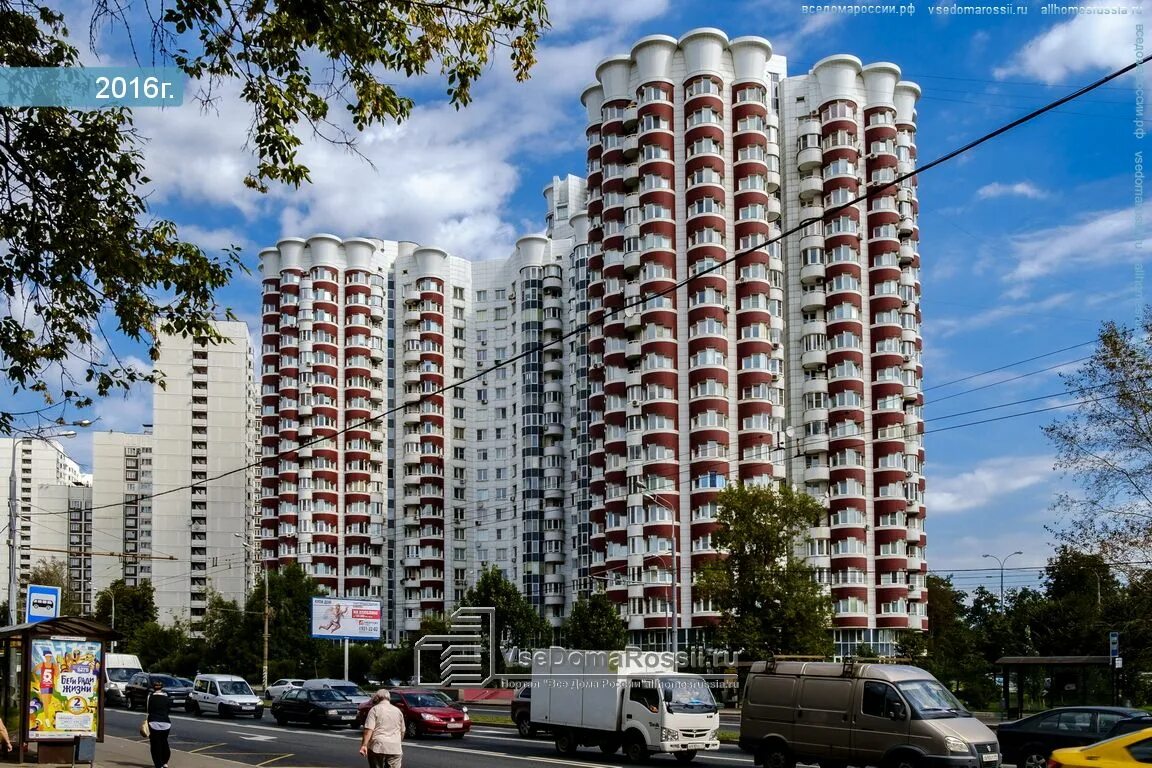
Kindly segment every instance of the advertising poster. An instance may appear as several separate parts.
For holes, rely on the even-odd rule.
[[[312,607],[312,636],[316,638],[360,640],[379,640],[381,632],[381,606],[379,602],[373,601],[333,598],[313,598]]]
[[[53,637],[32,641],[28,660],[31,665],[29,707],[29,740],[70,739],[75,736],[98,736],[99,688],[102,642],[72,637]]]

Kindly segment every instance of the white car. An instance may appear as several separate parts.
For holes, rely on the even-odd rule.
[[[216,714],[222,717],[249,716],[259,719],[263,716],[264,702],[256,696],[247,682],[240,676],[217,674],[202,674],[196,676],[186,709],[194,715],[209,713]]]
[[[267,688],[265,692],[265,698],[269,701],[273,701],[278,698],[285,692],[294,688],[300,688],[304,686],[305,679],[290,679],[284,678],[276,681]]]

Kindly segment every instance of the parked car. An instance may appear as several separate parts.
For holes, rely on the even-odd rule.
[[[1141,714],[1119,720],[1113,725],[1104,738],[1109,739],[1149,728],[1152,728],[1152,713],[1142,712]]]
[[[515,725],[520,736],[527,738],[535,736],[538,731],[542,730],[538,724],[531,723],[531,704],[532,686],[524,686],[517,690],[510,702],[510,716]]]
[[[997,737],[1005,762],[1014,764],[1020,768],[1045,768],[1049,757],[1055,749],[1084,746],[1100,741],[1118,721],[1142,713],[1139,709],[1105,706],[1077,706],[1052,709],[1015,721],[1000,724],[997,728]]]
[[[246,680],[239,676],[222,674],[202,674],[196,676],[186,709],[193,714],[214,713],[222,717],[250,715],[257,719],[263,718],[264,702],[257,697]]]
[[[123,691],[126,707],[131,710],[145,707],[148,696],[153,691],[153,683],[159,681],[164,691],[170,698],[170,704],[172,708],[182,708],[187,709],[187,702],[193,686],[187,681],[182,681],[174,676],[156,673],[136,673],[125,685]]]
[[[271,704],[272,715],[279,725],[286,725],[292,722],[305,722],[315,726],[352,727],[355,723],[357,716],[357,706],[346,696],[336,690],[321,688],[301,688],[290,688]]]
[[[468,707],[461,703],[452,699],[442,691],[433,689],[429,690],[420,690],[419,692],[438,698],[447,706],[451,707],[461,712],[468,712]],[[358,707],[357,727],[363,726],[368,711],[372,706],[371,698],[368,701],[360,703]],[[402,693],[407,692],[404,690],[398,690],[394,693]]]
[[[1145,730],[1139,730],[1087,746],[1058,749],[1053,752],[1048,763],[1048,768],[1142,768],[1152,762],[1152,733]]]
[[[282,678],[269,685],[265,692],[265,699],[272,701],[276,699],[290,689],[304,687],[305,679],[292,679]]]
[[[405,690],[403,691],[390,691],[390,702],[402,711],[405,719],[407,737],[416,738],[433,734],[449,734],[456,739],[462,739],[472,726],[468,713],[446,702],[447,697],[439,691],[423,690]]]
[[[309,689],[324,689],[333,690],[341,693],[358,705],[370,701],[370,696],[359,688],[356,684],[351,681],[327,678],[313,679],[303,681],[303,687]]]

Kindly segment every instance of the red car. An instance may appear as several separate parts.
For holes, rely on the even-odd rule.
[[[457,739],[462,739],[471,728],[471,721],[466,708],[448,698],[443,692],[432,690],[404,690],[390,692],[390,702],[402,712],[405,718],[407,737],[412,738],[435,734],[439,735],[448,734]],[[359,705],[357,725],[362,727],[368,712],[372,705],[370,701]]]

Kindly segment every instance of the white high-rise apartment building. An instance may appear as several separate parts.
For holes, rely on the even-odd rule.
[[[885,63],[864,66],[852,56],[826,57],[804,76],[787,78],[785,63],[762,37],[729,38],[717,29],[698,29],[680,37],[644,37],[628,54],[604,60],[582,98],[588,112],[588,234],[591,521],[592,577],[605,579],[635,638],[646,645],[668,640],[674,616],[682,647],[705,637],[719,615],[694,593],[692,575],[704,562],[721,556],[713,546],[717,493],[728,483],[792,482],[825,502],[828,511],[806,553],[834,598],[836,652],[848,654],[861,642],[891,653],[897,630],[924,627],[924,531],[917,207],[915,179],[894,186],[897,176],[914,168],[916,85],[901,81],[898,67]],[[775,243],[783,230],[808,221],[806,230]],[[873,197],[842,210],[832,210],[867,192]]]
[[[251,535],[256,508],[255,493],[257,430],[253,357],[246,324],[221,320],[214,324],[225,340],[216,344],[173,336],[163,340],[157,367],[165,373],[166,388],[153,388],[153,422],[144,434],[94,433],[93,442],[92,540],[87,553],[73,555],[75,571],[90,585],[91,600],[114,580],[123,578],[129,585],[151,580],[161,623],[179,619],[194,624],[204,615],[209,588],[227,598],[243,602],[250,582],[245,545]]]

